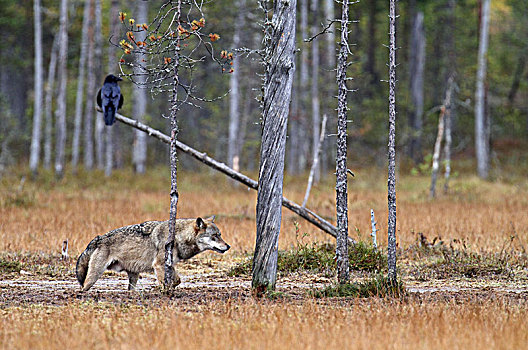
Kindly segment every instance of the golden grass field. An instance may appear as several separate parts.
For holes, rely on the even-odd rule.
[[[57,291],[61,301],[31,302],[31,297],[24,301],[24,291],[16,302],[7,294],[15,291],[0,287],[0,349],[53,349],[62,348],[127,349],[164,348],[179,349],[333,349],[341,348],[366,349],[523,349],[528,345],[528,293],[491,293],[489,289],[409,296],[403,299],[371,297],[366,299],[348,298],[314,299],[305,293],[275,300],[255,300],[242,287],[239,294],[218,293],[197,287],[171,299],[157,294],[155,299],[145,292],[128,297],[127,290],[117,291],[122,297],[107,297],[102,290],[82,297],[68,291]],[[156,219],[165,220],[168,215],[168,169],[153,169],[146,176],[136,176],[126,170],[118,171],[107,181],[101,173],[85,173],[59,181],[41,179],[35,182],[28,180],[21,185],[19,175],[0,179],[0,254],[7,256],[59,256],[62,241],[68,238],[71,257],[76,258],[93,237],[120,226]],[[429,238],[440,237],[445,242],[462,241],[470,251],[500,252],[514,238],[509,247],[524,255],[528,242],[528,179],[512,182],[484,182],[468,175],[452,179],[450,192],[432,201],[428,199],[429,177],[405,175],[398,178],[398,242],[400,249],[413,245],[420,231]],[[233,248],[224,256],[206,252],[199,260],[214,267],[218,260],[225,266],[233,265],[254,249],[256,192],[241,186],[234,187],[230,181],[205,169],[200,173],[179,173],[178,217],[210,216],[215,213],[224,238]],[[370,240],[370,208],[375,209],[380,245],[386,245],[387,198],[385,169],[355,169],[356,177],[349,181],[349,217],[350,235],[359,240]],[[285,209],[279,243],[281,249],[287,249],[303,241],[332,242],[331,238]],[[334,185],[330,176],[313,189],[308,207],[332,221],[335,209]],[[284,195],[297,202],[303,201],[305,177],[286,179]],[[0,276],[0,280],[16,280],[29,278],[12,274]],[[66,265],[71,270],[67,277],[72,280],[75,259]],[[301,238],[296,232],[295,221],[300,225]]]

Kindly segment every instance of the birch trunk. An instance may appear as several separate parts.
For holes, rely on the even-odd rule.
[[[44,158],[44,169],[50,169],[51,165],[52,141],[52,125],[53,121],[52,112],[52,102],[55,89],[54,90],[56,72],[58,51],[58,41],[59,35],[56,34],[53,41],[49,63],[47,80],[45,102],[45,127]]]
[[[320,113],[319,90],[319,49],[318,40],[317,38],[311,42],[312,48],[311,56],[312,62],[312,83],[311,87],[312,109],[312,154],[314,158],[318,151],[318,146],[320,130]],[[313,16],[312,31],[312,36],[315,36],[320,30],[319,26],[318,9],[319,5],[317,0],[312,0],[312,12]],[[321,168],[319,164],[315,165],[314,179],[315,183],[319,182],[321,175]]]
[[[396,181],[395,174],[395,133],[396,111],[396,94],[395,90],[396,86],[396,7],[395,0],[390,0],[389,9],[389,103],[389,131],[388,154],[388,277],[389,281],[393,286],[397,285],[396,254],[396,189],[395,185]]]
[[[236,54],[233,59],[233,68],[234,70],[230,77],[229,124],[228,147],[228,165],[233,168],[235,163],[238,166],[240,156],[237,147],[237,139],[239,135],[240,114],[239,107],[239,78],[240,74],[239,69],[239,58]],[[233,41],[233,49],[239,48],[240,44],[240,39],[241,29],[243,28],[244,14],[243,10],[244,4],[244,0],[239,0],[237,4],[238,13],[235,19]],[[239,170],[236,167],[235,170]]]
[[[147,150],[147,144],[146,135],[138,130],[135,131],[135,140],[133,150],[133,160],[135,172],[140,174],[144,174],[146,170]],[[136,119],[142,121],[143,116],[145,115],[147,104],[147,90],[141,85],[145,83],[146,77],[142,75],[138,75],[137,79],[140,86],[134,88],[134,98],[135,102],[134,113]],[[148,23],[148,2],[144,1],[140,1],[137,5],[138,6],[137,11],[138,15],[137,19],[138,23]],[[141,65],[142,60],[146,60],[148,58],[143,54],[138,54],[136,64]],[[137,33],[138,39],[136,40],[144,41],[146,36],[146,31]],[[141,73],[139,69],[136,69],[136,73]]]
[[[338,232],[336,244],[336,252],[338,276],[338,281],[342,284],[347,282],[349,278],[348,238],[348,211],[347,188],[347,97],[348,88],[346,84],[349,47],[348,42],[348,26],[349,22],[348,17],[349,12],[348,1],[342,1],[341,36],[339,44],[340,48],[338,57],[336,82],[338,87],[338,107],[337,140],[336,175],[336,204],[337,226]]]
[[[442,106],[439,118],[437,135],[434,148],[432,163],[432,170],[430,192],[430,198],[434,198],[436,195],[436,183],[439,166],[440,155],[441,143],[443,137],[444,131],[445,120],[444,119],[446,107]]]
[[[489,154],[488,149],[489,135],[486,129],[486,115],[485,85],[487,65],[488,34],[489,22],[490,0],[483,0],[482,4],[478,58],[478,62],[475,97],[475,146],[477,162],[477,168],[478,176],[484,179],[488,178],[489,170]]]
[[[274,290],[276,282],[277,261],[278,253],[278,240],[281,224],[281,213],[285,147],[290,99],[295,66],[294,62],[296,14],[296,0],[289,1],[274,1],[273,6],[273,16],[271,22],[271,36],[266,41],[266,55],[265,60],[266,72],[263,99],[263,130],[260,157],[259,182],[256,212],[257,234],[253,265],[252,287],[255,295],[262,296],[266,290]]]
[[[119,168],[123,167],[123,157],[122,146],[120,141],[122,132],[120,127],[114,124],[110,132],[110,139],[112,144],[108,146],[112,154],[112,166]],[[119,16],[119,0],[111,0],[109,13],[110,15],[109,21],[110,29],[110,37],[112,42],[117,42],[120,34]],[[107,49],[108,67],[107,72],[117,74],[118,68],[116,53],[116,48],[114,45],[110,44]],[[109,158],[107,155],[107,161]]]
[[[38,168],[40,157],[41,131],[42,117],[43,73],[42,35],[41,16],[41,5],[40,0],[34,0],[34,40],[35,50],[34,67],[35,71],[34,82],[34,100],[33,127],[30,151],[30,169],[33,174],[36,175]]]
[[[82,122],[82,112],[85,83],[85,78],[86,62],[88,47],[88,38],[87,34],[91,23],[90,11],[91,5],[91,1],[85,1],[83,13],[83,22],[81,36],[81,48],[79,60],[79,71],[77,83],[76,101],[75,108],[74,131],[72,145],[72,170],[75,174],[79,159],[81,130]]]
[[[173,267],[173,251],[175,235],[175,226],[177,215],[177,206],[179,197],[177,185],[177,159],[178,113],[178,96],[179,74],[178,70],[180,58],[177,50],[174,59],[173,87],[171,99],[170,113],[171,127],[170,154],[170,166],[171,178],[170,201],[169,234],[165,246],[165,269],[164,284],[165,288],[169,293],[173,290],[175,282],[175,275]],[[179,27],[181,22],[181,0],[178,0],[177,4],[175,29]],[[180,34],[178,30],[175,30],[176,34],[176,47],[180,48]]]
[[[84,165],[86,170],[92,170],[94,165],[93,146],[93,124],[94,108],[96,89],[95,64],[94,61],[94,26],[90,25],[87,33],[88,39],[87,66],[87,74],[86,97],[84,116]],[[90,17],[93,18],[95,12],[92,5],[90,12]],[[93,0],[85,0],[90,2],[93,4]]]
[[[320,157],[322,150],[323,145],[325,138],[327,116],[324,114],[323,119],[321,126],[320,136],[318,140],[317,148],[317,152],[315,153],[312,165],[309,176],[306,190],[302,205],[304,208],[308,200],[313,183],[315,173],[318,166]]]
[[[56,148],[55,169],[55,173],[58,178],[62,178],[64,174],[64,166],[66,135],[66,115],[67,111],[66,106],[67,64],[68,36],[68,0],[61,0],[60,13],[59,43],[58,64],[59,83],[58,88],[57,103],[57,107],[55,115],[56,123]]]
[[[418,10],[413,17],[411,35],[410,70],[409,68],[410,76],[411,108],[409,117],[411,133],[410,144],[410,156],[416,164],[420,163],[423,159],[422,154],[422,135],[423,123],[424,93],[423,89],[424,85],[425,49],[426,42],[424,24],[424,13]]]
[[[94,56],[95,82],[102,85],[103,81],[102,70],[102,33],[101,4],[101,0],[95,0],[94,7]],[[95,120],[95,133],[96,155],[97,169],[104,169],[105,158],[105,129],[102,115],[97,114],[93,108],[92,110]],[[94,93],[96,93],[98,89],[96,87]]]

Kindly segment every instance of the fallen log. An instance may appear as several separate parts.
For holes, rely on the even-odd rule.
[[[255,190],[258,190],[258,182],[241,173],[234,170],[225,164],[210,157],[204,152],[200,152],[189,146],[177,140],[176,146],[179,150],[191,156],[210,167]],[[288,199],[283,196],[282,205],[303,218],[320,229],[329,234],[335,238],[337,234],[337,228],[327,221],[315,213],[308,209],[304,208]],[[121,122],[142,131],[155,138],[165,143],[170,144],[170,137],[158,130],[152,128],[136,120],[124,116],[116,112],[116,119]],[[355,241],[349,237],[349,242],[355,245]],[[96,109],[101,112],[100,108]]]

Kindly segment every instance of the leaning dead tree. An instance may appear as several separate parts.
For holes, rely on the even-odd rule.
[[[396,110],[396,94],[395,90],[396,86],[396,9],[395,0],[390,0],[389,11],[389,131],[388,154],[388,277],[389,281],[393,286],[397,286],[396,253],[396,204],[395,151],[395,132]]]
[[[348,210],[347,177],[347,96],[349,90],[346,83],[349,78],[347,78],[348,56],[350,52],[348,41],[348,32],[349,18],[348,20],[349,5],[348,0],[342,0],[342,15],[340,28],[341,32],[339,55],[337,61],[337,74],[336,79],[338,87],[338,107],[337,136],[336,180],[336,208],[338,232],[336,246],[336,255],[339,283],[343,283],[347,282],[349,278],[348,238]]]
[[[126,29],[126,39],[122,39],[119,44],[123,52],[120,61],[121,73],[138,86],[144,88],[150,88],[151,93],[155,94],[166,92],[170,93],[170,121],[171,125],[170,144],[170,171],[171,175],[169,223],[169,236],[165,245],[165,268],[164,287],[169,294],[178,282],[174,280],[173,253],[177,207],[179,197],[177,184],[178,114],[184,104],[195,106],[193,101],[200,100],[206,100],[196,95],[193,79],[193,74],[198,64],[204,62],[207,56],[221,66],[223,71],[231,62],[233,55],[223,51],[216,58],[212,43],[221,38],[215,33],[205,34],[205,20],[201,3],[180,0],[174,1],[169,0],[162,5],[153,21],[149,24],[145,23],[136,23],[134,18],[127,19],[127,13],[120,12],[119,16]],[[131,59],[130,56],[138,56],[140,59]]]
[[[252,269],[252,287],[255,295],[260,296],[268,290],[274,290],[276,281],[278,250],[278,240],[281,224],[281,212],[286,138],[289,108],[295,65],[294,54],[295,50],[296,0],[288,1],[273,1],[273,9],[266,8],[267,3],[262,0],[261,4],[266,16],[264,46],[264,57],[265,75],[263,89],[262,110],[262,120],[263,124],[262,133],[258,190],[256,213],[257,236]],[[273,15],[270,24],[267,18],[272,9]]]

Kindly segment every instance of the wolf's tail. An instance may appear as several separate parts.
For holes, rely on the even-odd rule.
[[[78,281],[82,287],[86,278],[87,273],[90,259],[93,253],[99,245],[101,240],[101,236],[97,236],[89,243],[86,249],[82,252],[77,261],[76,268],[76,276]]]
[[[115,121],[115,115],[116,111],[114,106],[110,104],[105,108],[104,113],[105,125],[110,126],[111,124],[112,126]]]

